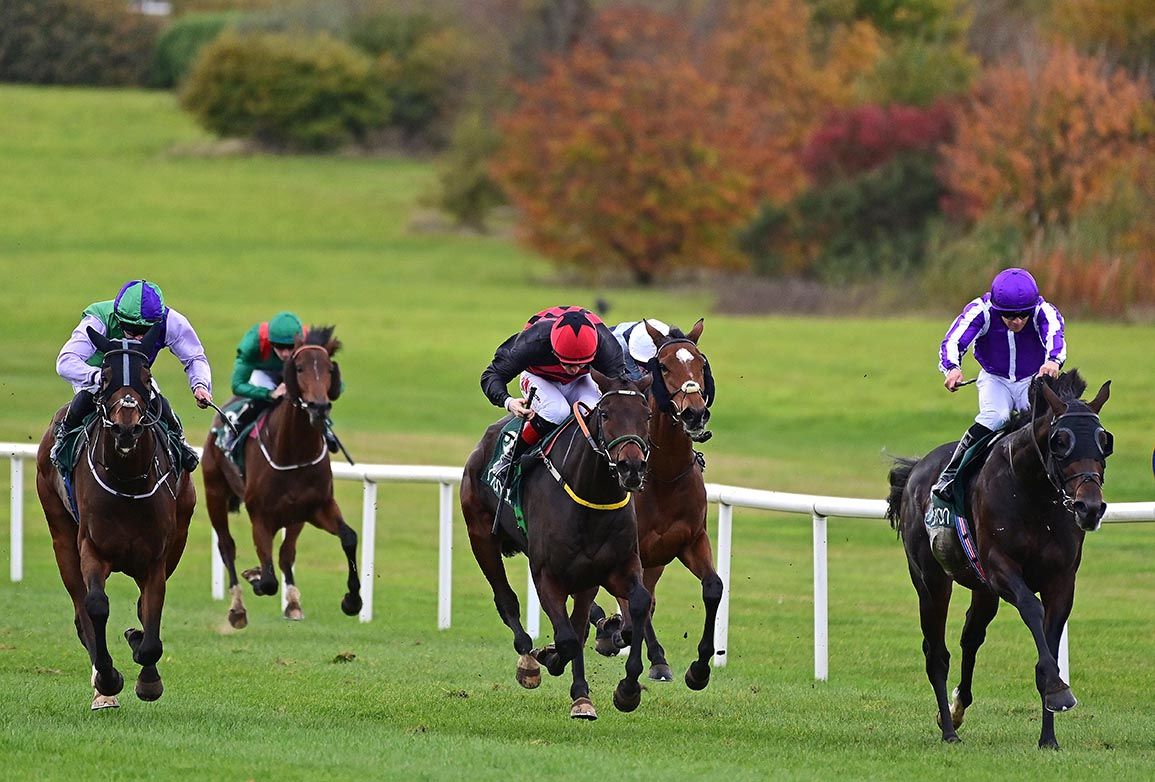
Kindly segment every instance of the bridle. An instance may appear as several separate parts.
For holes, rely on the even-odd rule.
[[[320,350],[324,352],[327,358],[329,355],[328,350],[325,346],[316,344],[305,344],[295,348],[288,361],[295,361],[299,354],[309,349]],[[298,385],[298,392],[295,397],[289,400],[295,407],[307,412],[309,403],[303,400],[300,396]]]
[[[1044,473],[1066,510],[1072,510],[1079,490],[1085,484],[1090,482],[1102,488],[1105,481],[1105,460],[1113,450],[1113,437],[1100,425],[1095,430],[1095,443],[1101,457],[1100,463],[1104,467],[1099,471],[1081,471],[1065,477],[1061,471],[1061,462],[1073,453],[1077,439],[1073,430],[1061,425],[1065,420],[1075,418],[1092,418],[1097,425],[1100,417],[1095,412],[1079,410],[1075,412],[1066,412],[1052,418],[1048,423],[1048,454],[1044,456],[1032,430],[1031,439],[1036,453],[1044,469]],[[1068,446],[1060,452],[1057,448],[1059,437],[1065,431],[1071,440]],[[1070,494],[1067,489],[1068,485],[1074,480],[1079,480]],[[1101,445],[1099,432],[1104,434]]]
[[[699,394],[708,408],[712,402],[710,396],[700,383],[692,379],[688,379],[675,390],[671,392],[665,384],[664,378],[661,377],[661,363],[660,356],[666,348],[672,346],[687,345],[692,346],[704,362],[704,374],[709,372],[709,364],[694,342],[688,339],[680,338],[667,341],[660,346],[655,357],[656,367],[654,373],[654,383],[660,383],[665,390],[664,400],[659,400],[660,407],[673,418],[678,419],[685,408],[684,404],[680,405],[679,400],[694,394]]]
[[[647,464],[650,452],[650,445],[646,439],[636,434],[622,435],[606,443],[599,420],[596,424],[596,434],[591,431],[585,418],[602,403],[592,409],[579,402],[574,402],[574,411],[577,422],[592,450],[607,461],[616,478],[620,468],[622,453],[627,445],[634,444],[641,450],[643,466]],[[602,399],[615,395],[639,397],[648,407],[644,393],[627,389],[625,390],[610,390],[602,394]],[[610,452],[613,448],[620,448],[617,461]]]
[[[271,468],[277,471],[289,471],[313,466],[325,459],[328,454],[328,448],[323,438],[321,442],[320,450],[316,457],[308,461],[299,463],[286,465],[277,463],[269,452],[262,430],[256,436],[260,451]],[[305,344],[295,348],[289,359],[290,362],[294,361],[301,352],[311,349],[322,350],[328,357],[329,353],[325,346],[314,344]],[[298,385],[298,392],[292,397],[287,400],[292,406],[304,412],[309,413],[309,403],[301,398]]]

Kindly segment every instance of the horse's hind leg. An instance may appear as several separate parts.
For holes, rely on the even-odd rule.
[[[617,655],[621,649],[628,646],[622,635],[623,621],[620,612],[609,618],[600,606],[595,602],[591,604],[589,624],[596,628],[595,639],[595,649],[597,653],[608,657]]]
[[[284,576],[286,605],[283,614],[286,619],[293,620],[304,620],[304,615],[300,601],[300,592],[296,585],[293,569],[295,562],[297,542],[305,523],[296,523],[287,526],[284,540],[279,548],[279,566]]]
[[[723,592],[723,583],[714,568],[712,552],[709,539],[703,529],[695,541],[680,554],[680,558],[685,565],[701,582],[705,616],[702,636],[697,647],[698,657],[689,667],[685,675],[685,681],[688,687],[695,690],[702,690],[709,684],[710,668],[709,664],[715,653],[714,640],[716,619]]]
[[[249,511],[252,527],[252,537],[259,563],[258,567],[244,571],[242,575],[251,585],[255,594],[259,596],[276,595],[278,588],[278,584],[272,561],[273,538],[275,533],[274,527],[262,512],[254,512],[250,506]]]
[[[476,524],[470,522],[471,517],[466,509],[467,526],[472,553],[493,591],[495,607],[502,621],[513,633],[513,647],[521,659],[520,665],[525,667],[527,681],[522,681],[523,677],[519,667],[518,681],[528,688],[536,687],[540,682],[540,676],[535,659],[529,654],[532,648],[532,640],[522,625],[518,597],[509,584],[498,540],[491,532],[492,516],[487,520],[483,517]]]
[[[960,741],[952,720],[947,695],[947,683],[950,655],[945,642],[946,625],[952,588],[952,580],[935,564],[935,569],[928,572],[924,570],[922,575],[917,574],[912,565],[911,574],[919,599],[920,623],[924,639],[923,644],[926,674],[934,692],[938,709],[938,723],[941,728],[943,741],[953,743]]]
[[[228,520],[228,503],[231,492],[227,489],[225,476],[219,474],[219,467],[215,468],[214,473],[210,478],[210,460],[206,459],[205,468],[205,481],[206,507],[213,528],[218,537],[218,550],[226,569],[229,579],[230,605],[228,613],[228,620],[231,626],[237,629],[241,629],[247,626],[247,613],[243,603],[243,599],[236,568],[236,543],[230,532]]]
[[[338,537],[347,561],[347,591],[341,602],[341,611],[348,616],[354,616],[360,613],[362,606],[361,589],[356,560],[356,552],[358,537],[355,531],[345,523],[339,507],[334,499],[330,498],[328,504],[318,513],[314,523],[320,528]]]
[[[960,682],[953,694],[951,713],[952,724],[956,730],[962,725],[965,711],[973,702],[972,683],[978,649],[984,642],[987,628],[997,613],[1000,601],[997,595],[992,592],[980,589],[972,591],[971,604],[967,612],[961,638],[961,646],[962,652]]]

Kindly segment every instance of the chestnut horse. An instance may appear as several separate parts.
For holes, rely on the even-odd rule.
[[[972,566],[957,536],[950,528],[930,534],[924,521],[930,502],[930,490],[954,450],[954,442],[939,447],[920,460],[898,459],[891,472],[887,516],[903,540],[911,578],[918,594],[926,672],[934,692],[943,742],[959,742],[957,731],[972,700],[972,679],[977,652],[998,609],[1000,598],[1015,606],[1031,633],[1037,649],[1036,684],[1042,700],[1040,748],[1058,748],[1054,730],[1054,713],[1072,709],[1077,703],[1056,662],[1061,635],[1071,610],[1085,533],[1099,528],[1106,506],[1101,493],[1107,459],[1113,448],[1113,437],[1102,427],[1098,415],[1109,396],[1109,380],[1089,404],[1078,399],[1087,385],[1075,370],[1054,380],[1034,380],[1032,412],[1012,420],[1012,432],[996,442],[988,458],[965,490],[977,545],[977,566]],[[971,590],[971,601],[961,636],[962,658],[960,682],[950,705],[946,696],[950,656],[945,643],[945,629],[953,582]]]
[[[160,330],[155,326],[139,341],[109,339],[89,328],[88,334],[95,347],[104,353],[97,399],[97,414],[82,435],[72,479],[75,506],[69,496],[64,481],[49,457],[56,422],[63,418],[68,406],[57,411],[37,453],[37,491],[49,527],[60,576],[73,601],[77,634],[89,654],[93,670],[93,710],[120,706],[117,697],[125,681],[114,665],[105,637],[111,607],[104,587],[111,572],[122,572],[135,580],[140,591],[136,612],[144,630],[129,627],[124,634],[140,670],[134,690],[141,700],[154,701],[161,697],[164,688],[156,664],[163,654],[160,627],[167,581],[181,560],[196,499],[191,477],[180,468],[178,457],[170,448],[159,424],[161,401],[154,391],[148,356]]]
[[[650,412],[645,396],[645,383],[613,380],[592,371],[593,378],[604,394],[592,411],[575,404],[575,417],[558,432],[542,462],[522,475],[522,505],[528,529],[528,547],[494,522],[500,501],[482,476],[507,417],[490,426],[466,462],[459,495],[473,553],[492,589],[498,614],[514,634],[514,648],[519,657],[517,681],[528,689],[540,686],[540,663],[558,677],[572,660],[571,718],[597,719],[585,675],[583,652],[591,603],[599,587],[626,601],[635,626],[645,627],[651,598],[643,583],[632,494],[644,485],[649,447],[645,438]],[[526,553],[541,605],[553,625],[554,643],[542,649],[531,650],[531,639],[522,626],[518,599],[507,579],[502,554]],[[633,646],[612,700],[619,711],[631,712],[640,704],[641,645]],[[574,606],[567,616],[566,601],[572,596]]]
[[[236,545],[229,531],[228,514],[243,500],[249,516],[259,565],[242,573],[258,596],[277,594],[278,585],[272,562],[273,536],[282,528],[286,534],[279,551],[279,565],[285,579],[286,599],[285,618],[298,620],[304,617],[293,571],[297,542],[306,521],[339,538],[348,565],[347,590],[340,607],[347,616],[358,615],[362,605],[356,562],[357,533],[346,524],[334,496],[332,469],[323,433],[333,402],[341,393],[339,366],[331,358],[341,346],[331,326],[311,328],[303,338],[299,336],[282,372],[287,395],[263,415],[245,444],[244,477],[216,444],[216,438],[211,432],[204,446],[203,473],[208,514],[219,539],[219,551],[228,571],[231,602],[228,614],[229,623],[238,630],[248,624],[236,570]],[[214,429],[222,425],[219,415],[214,422]]]
[[[678,558],[701,583],[705,617],[697,658],[688,668],[683,679],[690,688],[698,691],[709,685],[710,661],[714,654],[714,629],[724,586],[715,569],[706,521],[708,507],[702,464],[693,444],[707,441],[712,435],[707,429],[714,392],[713,378],[707,359],[697,345],[705,324],[700,319],[687,335],[673,327],[666,336],[642,321],[658,352],[648,365],[653,379],[650,391],[651,403],[658,414],[651,417],[649,436],[653,447],[649,469],[649,485],[634,497],[639,533],[639,550],[644,570],[644,584],[654,598],[651,616],[656,608],[656,586],[667,565]],[[607,655],[615,654],[624,643],[618,630],[624,623],[620,615],[605,619],[603,610],[595,604],[590,619],[598,628],[597,651]],[[656,681],[671,681],[673,677],[651,621],[645,636],[650,667],[649,678]]]

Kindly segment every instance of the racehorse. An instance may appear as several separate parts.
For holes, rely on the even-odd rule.
[[[571,718],[597,719],[585,675],[583,648],[588,632],[589,609],[599,586],[626,601],[635,626],[645,628],[651,599],[643,583],[632,494],[643,488],[649,450],[646,435],[650,413],[645,394],[646,380],[640,383],[610,379],[593,370],[592,375],[604,395],[590,411],[575,404],[575,416],[557,434],[541,457],[543,463],[522,476],[522,505],[528,529],[527,545],[494,523],[500,501],[482,476],[507,417],[490,426],[466,462],[459,495],[473,553],[492,589],[498,614],[512,631],[519,660],[516,680],[529,690],[540,685],[540,663],[558,677],[572,660]],[[553,625],[554,643],[536,651],[522,625],[518,600],[508,581],[501,555],[526,552],[541,605]],[[612,699],[616,708],[626,713],[640,704],[641,645],[633,646]],[[567,617],[566,600],[573,597],[573,607]]]
[[[972,565],[956,534],[931,536],[924,521],[932,487],[954,450],[954,442],[939,447],[920,460],[898,459],[889,476],[888,517],[903,540],[911,578],[918,595],[927,676],[935,693],[943,742],[959,742],[957,730],[973,700],[971,687],[976,655],[1002,598],[1015,607],[1034,638],[1038,655],[1034,676],[1043,704],[1040,748],[1059,748],[1054,731],[1054,714],[1075,707],[1076,700],[1055,662],[1061,635],[1073,604],[1075,584],[1085,533],[1099,529],[1106,506],[1102,493],[1106,461],[1113,448],[1113,436],[1100,424],[1099,413],[1109,397],[1109,380],[1090,403],[1078,399],[1087,385],[1075,370],[1053,381],[1036,379],[1032,387],[1032,413],[1011,420],[1021,425],[996,442],[990,455],[966,490],[977,544],[977,563]],[[946,687],[950,657],[944,639],[952,582],[971,589],[971,601],[961,637],[962,669],[959,685],[949,706]]]
[[[208,514],[219,539],[219,550],[229,575],[231,601],[227,619],[235,629],[248,625],[236,570],[236,546],[228,526],[228,512],[238,510],[242,499],[249,514],[259,565],[242,573],[258,596],[277,594],[278,584],[271,559],[274,533],[283,528],[286,532],[277,557],[285,580],[286,597],[285,618],[296,620],[304,619],[293,571],[297,542],[306,521],[338,537],[348,563],[347,590],[340,608],[349,617],[358,614],[362,606],[356,562],[357,533],[346,524],[334,496],[332,471],[324,435],[328,415],[342,388],[338,364],[331,359],[342,344],[333,337],[334,326],[314,327],[296,341],[293,352],[282,368],[286,395],[258,421],[244,447],[244,477],[218,446],[211,432],[204,446],[203,471]],[[223,425],[218,415],[213,428]]]
[[[140,340],[111,340],[90,328],[87,332],[94,346],[104,353],[96,401],[97,413],[80,437],[79,451],[71,478],[74,506],[61,474],[49,459],[55,425],[66,414],[67,406],[58,410],[38,449],[36,487],[50,531],[60,576],[73,601],[77,634],[89,654],[93,670],[93,710],[120,706],[117,697],[125,682],[114,666],[105,635],[111,607],[104,587],[110,572],[122,572],[134,579],[140,591],[136,612],[144,630],[130,628],[123,633],[141,669],[134,688],[138,698],[149,702],[160,698],[164,688],[156,665],[163,653],[160,628],[167,581],[181,560],[196,499],[191,477],[182,469],[159,424],[161,401],[154,391],[148,356],[154,354],[160,328],[154,327]]]
[[[724,585],[714,568],[712,550],[706,527],[707,498],[700,457],[693,444],[708,440],[712,434],[706,429],[714,394],[713,378],[706,357],[697,346],[705,323],[700,319],[687,335],[673,327],[667,337],[643,320],[644,325],[658,352],[650,364],[653,382],[650,388],[651,403],[657,413],[650,419],[649,436],[653,450],[650,458],[648,487],[634,497],[638,523],[640,556],[644,569],[644,585],[655,598],[645,636],[650,667],[649,679],[670,682],[673,677],[651,621],[656,604],[655,588],[667,565],[677,558],[701,581],[705,620],[697,657],[683,677],[690,688],[698,691],[708,686],[710,674],[709,662],[714,654],[714,628]],[[619,630],[623,623],[621,615],[607,618],[595,603],[590,619],[598,628],[597,651],[612,656],[624,645]]]

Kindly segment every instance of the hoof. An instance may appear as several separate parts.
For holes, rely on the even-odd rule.
[[[1077,705],[1077,701],[1069,687],[1065,686],[1055,692],[1047,694],[1044,698],[1044,707],[1051,712],[1064,712],[1073,708]]]
[[[656,682],[669,682],[673,681],[672,671],[666,663],[652,665],[648,674],[648,678]]]
[[[699,691],[706,688],[709,683],[710,677],[710,666],[696,661],[689,666],[685,675],[685,684],[692,690]]]
[[[587,697],[579,697],[573,701],[570,714],[571,718],[587,720],[591,721],[597,719],[597,715],[591,700]]]
[[[228,621],[231,626],[236,629],[242,629],[246,627],[248,623],[247,618],[247,611],[243,609],[230,609],[228,613]]]
[[[519,658],[516,674],[517,681],[524,689],[534,689],[540,686],[541,681],[540,666],[537,659],[529,654],[523,654]]]
[[[622,621],[621,614],[616,614],[598,621],[595,639],[595,650],[600,654],[607,657],[617,655],[619,651],[627,646],[621,635]]]
[[[616,709],[626,713],[634,711],[640,705],[641,695],[641,688],[638,684],[629,682],[623,678],[619,683],[614,692],[613,697],[613,703]]]
[[[1058,751],[1060,746],[1056,739],[1046,740],[1040,740],[1038,745],[1039,749],[1044,749]]]
[[[550,675],[555,676],[559,676],[563,674],[565,669],[565,664],[562,660],[554,645],[551,644],[539,649],[532,650],[530,653],[540,664],[545,666]]]
[[[91,711],[97,711],[110,708],[119,708],[120,705],[116,696],[108,696],[102,695],[97,691],[94,696],[91,706]]]
[[[136,681],[135,692],[138,698],[143,701],[150,702],[158,700],[162,695],[164,691],[164,686],[158,673],[154,681],[147,680],[145,672],[142,670],[141,674]]]
[[[114,696],[119,694],[123,690],[124,682],[123,677],[117,669],[111,668],[111,675],[107,679],[98,673],[94,676],[94,686],[99,694],[107,696]]]
[[[942,740],[944,743],[953,744],[958,744],[962,743],[962,739],[955,733],[951,732],[953,733],[943,735]]]
[[[348,616],[354,616],[359,614],[362,608],[362,600],[360,595],[355,595],[351,593],[347,593],[343,598],[341,602],[341,609],[344,614]]]

